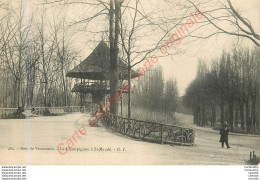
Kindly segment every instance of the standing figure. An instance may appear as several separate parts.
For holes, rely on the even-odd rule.
[[[228,123],[225,123],[224,128],[223,127],[220,131],[220,136],[221,134],[219,142],[221,142],[222,148],[224,147],[224,142],[226,144],[227,148],[231,148],[230,147],[228,143],[228,136],[229,130],[227,124]]]

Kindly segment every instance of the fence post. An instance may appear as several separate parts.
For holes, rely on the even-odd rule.
[[[161,124],[160,135],[161,133],[161,144],[163,144],[163,124]]]

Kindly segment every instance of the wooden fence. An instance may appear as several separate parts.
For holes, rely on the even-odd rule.
[[[111,114],[107,117],[103,117],[102,119],[102,123],[106,126],[114,131],[130,137],[140,139],[140,140],[154,142],[162,144],[165,143],[175,144],[188,145],[192,145],[194,144],[195,136],[195,132],[193,129],[172,125],[159,123],[139,120],[125,118]]]

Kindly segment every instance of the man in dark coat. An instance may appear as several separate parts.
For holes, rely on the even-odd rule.
[[[229,130],[227,125],[225,122],[224,128],[221,129],[220,132],[221,137],[220,138],[219,143],[220,141],[223,149],[224,146],[224,142],[226,144],[227,148],[231,148],[230,147],[228,143],[228,136]]]

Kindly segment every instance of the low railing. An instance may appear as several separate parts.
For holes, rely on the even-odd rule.
[[[18,108],[0,108],[0,118],[4,119],[9,118],[10,115],[15,113],[16,111],[17,113]]]
[[[141,140],[146,141],[154,142],[163,144],[164,143],[176,144],[187,145],[192,145],[194,144],[195,136],[195,132],[193,129],[172,125],[146,121],[131,119],[125,118],[111,114],[107,117],[102,118],[102,123],[114,131],[130,137],[136,138]]]
[[[32,107],[30,108],[30,113],[36,115],[43,115],[46,111],[47,109],[50,113],[57,114],[67,113],[78,112],[93,112],[95,107],[96,107],[96,104],[91,102],[87,102],[86,105],[87,106],[74,106],[56,107]],[[13,116],[16,112],[17,114],[18,108],[0,108],[0,119],[4,119],[17,118]],[[26,109],[25,107],[24,111],[28,111],[29,109]]]
[[[65,113],[78,112],[92,112],[96,104],[91,102],[87,102],[86,104],[85,102],[86,106],[73,106],[57,107],[33,107],[31,110],[35,111],[35,114],[39,114],[39,115],[43,114],[43,112],[47,109],[51,110],[49,111],[61,110],[65,112]]]
[[[43,115],[46,110],[50,111],[52,113],[57,113],[55,112],[64,113],[78,112],[82,111],[81,109],[83,108],[80,106],[68,106],[66,107],[35,107],[31,108],[31,113],[34,114],[39,115]]]

